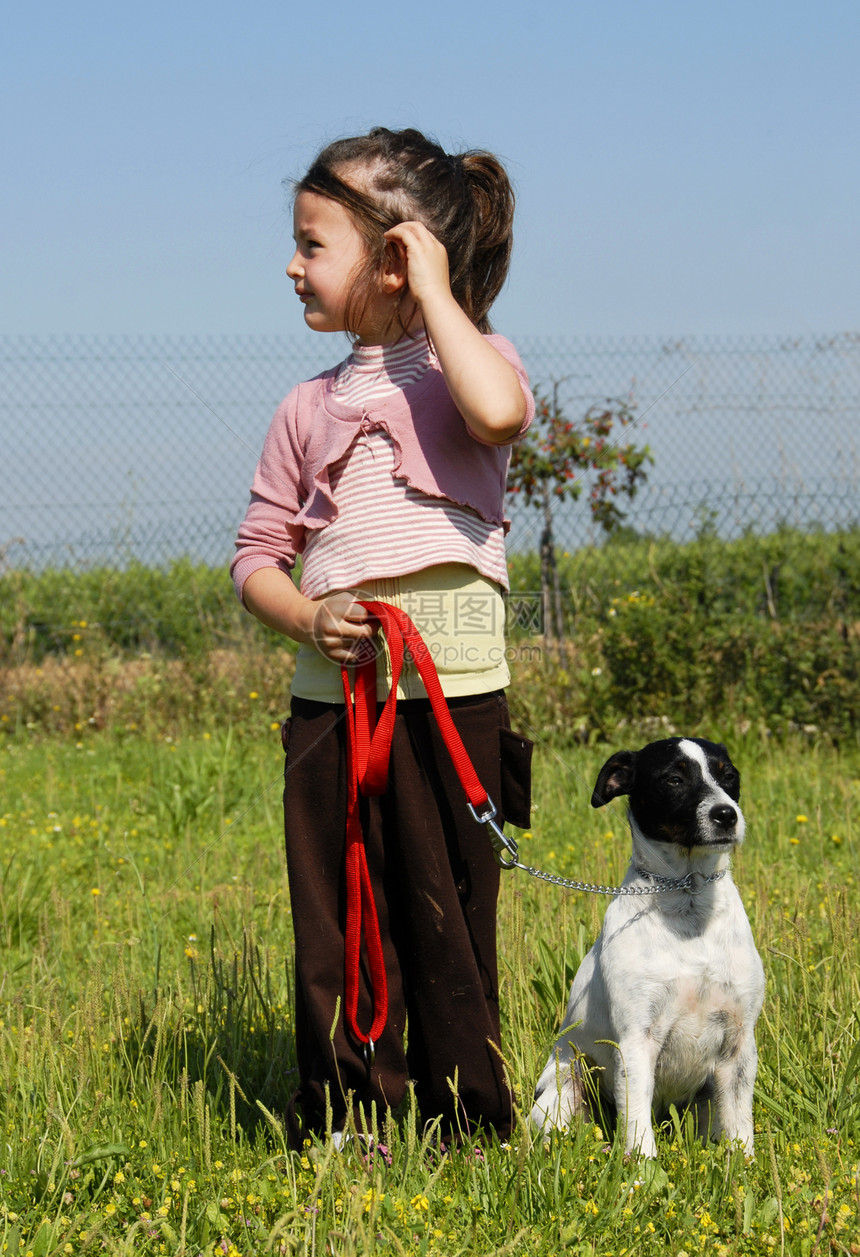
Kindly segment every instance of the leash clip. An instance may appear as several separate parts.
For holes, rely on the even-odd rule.
[[[363,1055],[366,1068],[369,1072],[374,1065],[376,1052],[376,1046],[373,1038],[369,1038],[363,1045]]]
[[[509,869],[517,866],[519,859],[519,854],[516,842],[506,834],[495,821],[497,810],[491,799],[488,795],[482,811],[480,815],[472,802],[466,802],[469,810],[476,821],[487,826],[490,840],[496,862],[502,869]]]

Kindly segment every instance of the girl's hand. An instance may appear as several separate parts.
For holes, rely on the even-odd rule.
[[[347,592],[336,593],[319,600],[311,600],[301,594],[289,575],[277,568],[266,567],[254,571],[245,582],[242,595],[246,606],[261,622],[297,642],[315,647],[322,655],[339,665],[359,663],[362,650],[377,653],[374,638],[378,631],[378,622]]]
[[[447,251],[444,246],[422,223],[415,221],[406,221],[385,232],[385,239],[393,243],[405,262],[406,277],[409,293],[421,310],[437,296],[452,302]]]
[[[378,631],[378,621],[347,592],[331,594],[313,604],[314,608],[309,636],[312,643],[321,654],[338,665],[358,663],[376,654],[377,646],[373,639]]]

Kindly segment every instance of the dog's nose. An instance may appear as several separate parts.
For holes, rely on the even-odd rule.
[[[737,813],[735,809],[728,804],[720,804],[713,807],[710,811],[709,818],[714,824],[720,828],[728,830],[732,829],[736,826],[737,820]]]

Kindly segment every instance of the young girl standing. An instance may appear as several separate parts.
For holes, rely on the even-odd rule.
[[[288,1129],[294,1146],[308,1133],[341,1132],[352,1115],[360,1131],[376,1110],[398,1107],[411,1080],[424,1121],[439,1117],[445,1135],[494,1128],[502,1138],[511,1130],[512,1100],[501,1058],[495,930],[499,874],[485,830],[471,816],[421,681],[409,658],[400,677],[386,792],[359,803],[388,991],[388,1018],[370,1054],[344,1019],[346,890],[344,868],[348,795],[345,706],[341,670],[379,646],[378,623],[360,600],[381,601],[407,611],[425,638],[454,721],[483,786],[509,822],[528,825],[530,746],[508,727],[502,590],[506,588],[503,499],[510,444],[530,423],[535,410],[524,369],[511,343],[489,331],[488,312],[507,275],[512,243],[513,194],[503,166],[485,151],[452,156],[416,131],[380,129],[326,146],[295,189],[295,253],[287,268],[309,328],[349,334],[354,350],[342,364],[294,388],[276,413],[263,448],[231,570],[238,593],[254,616],[299,644],[285,744],[285,836],[296,949],[296,1026],[299,1086],[288,1107]],[[374,991],[365,950],[358,974],[358,1020],[366,1026],[373,1014]],[[379,698],[387,693],[391,662],[380,655]],[[297,555],[302,555],[300,586],[291,577]]]

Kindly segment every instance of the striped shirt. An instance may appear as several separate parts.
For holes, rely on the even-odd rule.
[[[352,446],[329,468],[329,481],[338,509],[337,517],[323,529],[309,531],[303,556],[301,587],[304,596],[317,599],[334,590],[354,587],[366,580],[399,576],[444,563],[463,563],[504,588],[508,588],[503,527],[487,522],[470,508],[418,491],[396,474],[397,451],[389,434],[372,419],[373,402],[390,395],[419,379],[435,362],[425,334],[390,346],[356,346],[337,377],[333,390],[339,401],[366,412]]]

